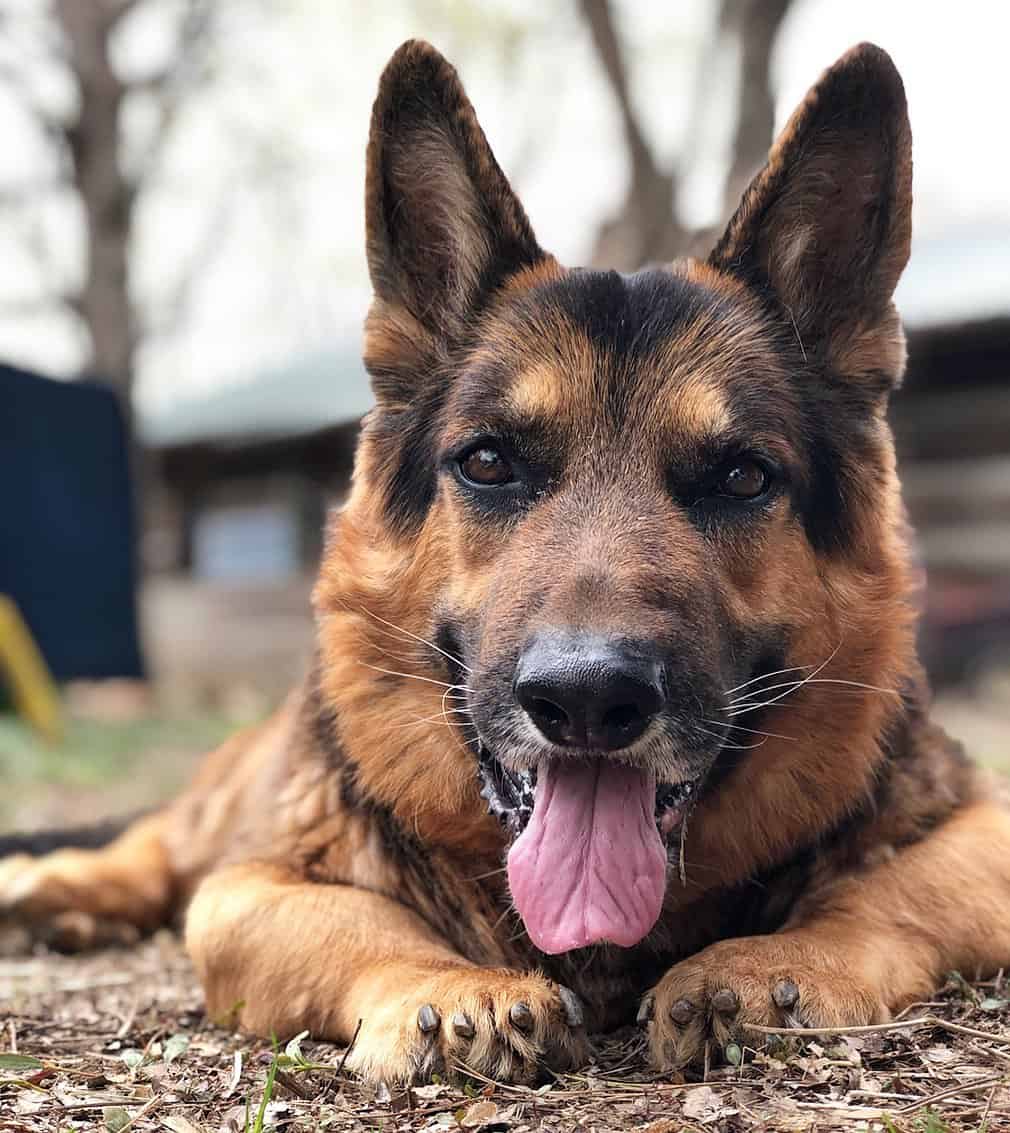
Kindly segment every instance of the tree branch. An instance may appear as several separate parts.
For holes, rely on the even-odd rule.
[[[136,171],[131,179],[135,182],[156,164],[172,131],[184,101],[210,76],[209,52],[200,48],[207,43],[214,14],[214,0],[189,0],[186,12],[181,22],[176,50],[172,61],[155,73],[130,82],[127,88],[129,94],[148,94],[157,101],[157,120],[141,156],[136,163]]]
[[[625,65],[613,20],[609,0],[580,0],[580,7],[587,23],[597,52],[621,115],[622,125],[632,160],[632,175],[644,181],[654,181],[663,177],[642,129],[631,100]]]
[[[774,122],[774,98],[770,80],[770,60],[775,41],[792,0],[724,0],[720,20],[724,31],[737,37],[740,54],[739,85],[737,99],[737,117],[732,148],[733,159],[725,184],[723,205],[726,219],[731,215],[751,179],[764,163],[773,138]]]
[[[626,68],[609,0],[580,0],[580,9],[587,24],[609,85],[618,105],[630,160],[631,176],[628,192],[619,213],[601,226],[592,256],[592,262],[633,269],[648,260],[671,258],[682,250],[686,235],[674,216],[675,176],[660,169],[631,100]]]

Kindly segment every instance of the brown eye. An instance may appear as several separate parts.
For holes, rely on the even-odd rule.
[[[483,445],[474,449],[461,459],[459,463],[460,471],[465,480],[475,485],[492,487],[507,484],[514,479],[512,467],[499,450],[490,445]]]
[[[730,468],[719,481],[717,488],[719,494],[740,500],[752,500],[764,494],[770,485],[770,476],[764,467],[755,460],[741,460]]]

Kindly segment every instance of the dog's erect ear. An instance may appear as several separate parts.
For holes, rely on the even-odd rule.
[[[851,49],[821,77],[791,118],[771,150],[767,165],[754,179],[709,261],[761,289],[770,287],[788,319],[792,321],[807,354],[814,352],[838,372],[873,376],[889,385],[899,380],[904,364],[904,339],[890,298],[909,256],[911,232],[911,136],[902,81],[888,54],[869,43]]]
[[[454,68],[433,47],[421,41],[409,41],[398,49],[383,72],[373,109],[367,159],[366,210],[368,264],[376,298],[404,308],[431,333],[452,339],[463,329],[467,316],[512,273],[543,258],[525,214],[494,157]]]

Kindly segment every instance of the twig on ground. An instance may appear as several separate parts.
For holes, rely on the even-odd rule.
[[[356,1026],[350,1041],[344,1051],[336,1067],[335,1075],[338,1079],[343,1071],[347,1060],[358,1038],[362,1026],[363,1020],[359,1019]]]
[[[748,1028],[755,1032],[764,1034],[791,1037],[822,1037],[836,1035],[866,1035],[901,1030],[912,1030],[924,1027],[933,1027],[955,1033],[1001,1043],[1010,1043],[1010,1034],[987,1032],[953,1023],[933,1015],[926,1015],[907,1020],[894,1020],[887,1023],[867,1025],[813,1028],[795,1027],[777,1028],[758,1025],[752,1025]]]
[[[962,1093],[972,1093],[991,1088],[994,1090],[1006,1080],[1004,1075],[974,1083],[965,1084],[960,1083],[930,1095],[897,1111],[898,1116],[907,1116],[935,1103],[955,1096]]]

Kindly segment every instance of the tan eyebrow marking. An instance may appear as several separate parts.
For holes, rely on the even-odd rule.
[[[555,363],[539,362],[520,371],[509,385],[505,400],[508,408],[520,417],[535,419],[557,417],[563,414],[570,404],[572,396],[572,381],[569,376],[561,373]]]
[[[715,384],[704,374],[690,375],[672,390],[664,408],[664,414],[679,428],[698,436],[723,434],[729,431],[732,421],[724,390]]]

